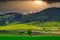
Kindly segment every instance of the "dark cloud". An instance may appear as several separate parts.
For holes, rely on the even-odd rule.
[[[60,0],[42,0],[45,1],[48,3],[60,2]]]
[[[46,1],[48,3],[60,2],[60,0],[43,0],[41,1]],[[35,1],[33,0],[0,0],[1,1]]]
[[[1,1],[35,1],[33,0],[0,0]]]

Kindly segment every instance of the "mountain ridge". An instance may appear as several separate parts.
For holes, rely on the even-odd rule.
[[[48,23],[48,22],[59,22],[60,23],[60,8],[57,8],[57,7],[47,8],[47,9],[42,10],[41,12],[33,13],[33,14],[27,14],[27,15],[23,15],[18,13],[7,13],[3,15],[0,15],[3,16],[4,19],[5,19],[4,22],[2,21],[3,23],[2,24],[6,24],[6,20],[8,20],[8,22],[13,23],[13,22],[18,22],[20,25],[21,23],[29,23],[30,24],[30,23],[32,24],[33,22],[34,24],[38,24],[39,23],[39,24],[43,24],[44,25],[44,23]],[[10,17],[7,16],[10,15]],[[14,17],[11,17],[11,16],[14,16]],[[15,18],[14,18],[15,17]],[[0,19],[1,20],[1,19]],[[1,22],[1,21],[0,21]],[[1,24],[1,23],[0,24]],[[59,26],[60,26],[60,25]]]

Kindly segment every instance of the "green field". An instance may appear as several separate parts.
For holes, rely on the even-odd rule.
[[[0,40],[60,40],[60,36],[0,36]]]
[[[26,29],[41,29],[42,30],[43,28],[54,29],[52,30],[56,29],[55,30],[58,28],[60,28],[60,27],[54,27],[56,26],[49,27],[47,26],[45,27],[33,25],[25,24],[9,24],[11,25],[1,26],[0,25],[0,30],[15,30]]]
[[[26,33],[28,32],[27,31],[31,32],[32,31],[36,33],[38,36],[38,34],[35,32],[41,33],[39,35],[45,35],[46,34],[47,35],[51,35],[49,34],[54,35],[60,35],[60,30],[59,32],[60,28],[60,27],[43,27],[31,25],[25,24],[9,24],[11,25],[1,26],[0,27],[0,35],[21,35],[20,30],[21,32],[24,31],[24,35],[27,35],[25,34],[30,35]],[[33,35],[34,35],[34,34],[33,33]]]
[[[0,26],[0,30],[14,30],[25,29],[38,29],[39,28],[40,29],[42,27],[33,26],[33,25],[21,24],[12,24],[12,25]]]

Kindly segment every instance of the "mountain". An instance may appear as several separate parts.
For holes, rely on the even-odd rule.
[[[47,25],[50,26],[48,25],[52,26],[50,25],[59,26],[60,26],[59,23],[60,25],[60,8],[52,7],[53,8],[48,8],[40,12],[34,13],[32,14],[24,15],[21,20],[21,23],[26,23],[35,25],[39,25],[43,26]]]
[[[5,14],[5,19],[9,21],[10,22],[17,21],[21,20],[19,19],[24,15],[17,13],[9,13]]]
[[[20,20],[23,15],[18,13],[7,13],[3,15],[0,15],[0,25],[5,25],[10,23],[17,22]]]
[[[22,22],[26,22],[33,21],[39,21],[43,22],[50,21],[59,21],[60,23],[60,8],[56,8],[54,7],[52,8],[48,8],[40,12],[35,13],[26,15],[22,17]]]
[[[60,26],[60,8],[52,7],[53,8],[48,8],[36,13],[29,14],[25,15],[23,15],[19,13],[7,13],[3,15],[0,15],[0,25],[6,25],[7,23],[7,25],[15,22],[16,23],[20,23],[21,25],[21,23],[25,24],[23,23],[31,25],[44,26]]]
[[[5,18],[3,18],[3,15],[0,15],[0,25],[5,25]]]

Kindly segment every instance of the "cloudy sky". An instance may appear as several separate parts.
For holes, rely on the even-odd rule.
[[[0,0],[0,1],[35,1],[35,0]],[[51,3],[51,2],[60,2],[60,0],[42,0],[42,1],[46,1],[46,2]],[[37,1],[37,0],[36,1]],[[41,1],[41,0],[40,0]]]
[[[8,0],[9,1],[5,0],[0,0],[0,14],[2,14],[8,12],[14,12],[25,13],[23,14],[27,13],[31,13],[41,11],[49,7],[60,7],[60,0],[40,0],[40,2],[36,0],[34,3],[34,0],[30,1],[32,0],[27,1],[25,0],[21,1],[23,0],[16,1],[12,1]],[[41,1],[42,1],[42,2],[41,3]]]

